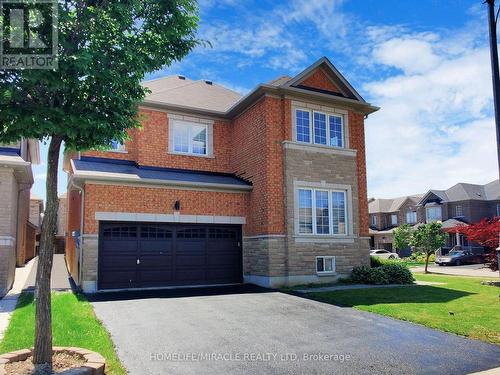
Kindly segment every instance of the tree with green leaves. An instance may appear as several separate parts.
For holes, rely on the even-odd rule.
[[[396,249],[401,250],[410,247],[411,240],[413,232],[413,231],[412,227],[408,224],[407,225],[406,223],[401,225],[394,230],[394,245]]]
[[[425,253],[426,257],[425,266],[425,273],[428,273],[428,267],[429,257],[438,249],[446,244],[447,234],[442,231],[442,227],[441,223],[437,222],[433,222],[419,226],[413,233],[410,243],[411,246],[414,246]]]
[[[200,42],[196,35],[199,20],[196,0],[58,0],[58,8],[58,70],[0,70],[0,143],[9,143],[28,138],[49,142],[47,165],[46,196],[46,209],[42,224],[38,266],[36,278],[36,329],[33,361],[38,374],[52,371],[52,346],[50,281],[58,204],[57,193],[57,175],[60,150],[63,142],[66,150],[83,150],[109,147],[113,140],[122,142],[128,138],[126,130],[139,126],[138,105],[144,98],[147,90],[140,84],[146,74],[158,70],[183,58]]]

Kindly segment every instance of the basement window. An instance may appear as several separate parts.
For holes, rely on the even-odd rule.
[[[318,275],[333,274],[335,273],[335,257],[333,256],[320,256],[316,257],[316,271]]]

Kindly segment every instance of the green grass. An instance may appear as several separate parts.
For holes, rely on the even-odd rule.
[[[115,353],[113,343],[107,331],[96,317],[92,308],[83,295],[66,292],[52,293],[53,346],[72,346],[84,348],[98,352],[106,358],[106,374],[118,375],[127,374]],[[32,347],[34,343],[34,321],[35,307],[32,293],[23,293],[20,297],[15,311],[12,316],[4,337],[0,344],[0,353]]]
[[[498,287],[480,285],[482,278],[415,274],[416,280],[447,283],[443,285],[437,285],[375,289],[345,290],[330,292],[315,292],[309,294],[312,298],[340,306],[346,306],[424,325],[433,328],[485,341],[496,344],[500,344],[500,300]]]

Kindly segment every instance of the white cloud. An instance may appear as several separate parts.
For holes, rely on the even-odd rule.
[[[375,32],[376,39],[372,52],[375,66],[380,69],[397,68],[401,73],[367,83],[364,88],[369,94],[370,100],[381,107],[380,111],[370,116],[366,123],[369,196],[388,197],[424,192],[432,188],[439,189],[447,188],[459,182],[485,183],[497,178],[495,131],[491,99],[492,95],[488,47],[473,40],[468,40],[469,48],[465,49],[459,46],[460,40],[447,38],[434,34],[413,35],[409,33],[393,35],[387,41]]]
[[[46,180],[47,176],[47,174],[45,173],[37,173],[36,175],[35,173],[34,180]]]

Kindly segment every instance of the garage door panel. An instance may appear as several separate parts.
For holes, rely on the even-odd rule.
[[[107,269],[135,269],[136,265],[137,259],[136,255],[125,255],[121,254],[118,256],[115,254],[111,255],[103,255],[101,258],[101,266]]]
[[[240,226],[183,224],[113,223],[101,223],[99,258],[99,289],[113,288],[150,287],[216,284],[221,283],[238,283],[242,280],[240,237]]]
[[[169,255],[146,255],[142,254],[140,258],[140,262],[141,268],[151,267],[155,268],[168,267],[172,267],[173,265],[173,256]]]

